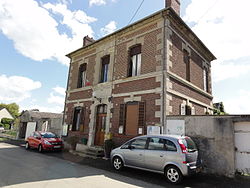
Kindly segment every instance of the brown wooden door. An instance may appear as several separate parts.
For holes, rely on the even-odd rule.
[[[106,124],[106,118],[107,114],[97,114],[96,126],[95,137],[95,143],[93,143],[97,146],[103,146],[104,144],[104,139]]]
[[[138,111],[139,113],[139,107],[137,103],[135,104],[128,104],[127,107],[126,124],[126,135],[132,135],[134,136],[138,134],[137,131],[138,133],[138,120],[139,116]]]

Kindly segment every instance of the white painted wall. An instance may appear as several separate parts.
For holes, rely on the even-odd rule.
[[[185,135],[185,120],[169,120],[165,121],[167,122],[165,126],[166,132],[167,134],[174,135]]]
[[[238,122],[234,124],[235,134],[235,145],[236,149],[235,154],[235,158],[236,170],[242,173],[246,174],[250,174],[250,143],[249,145],[250,137],[250,122]]]
[[[7,111],[4,107],[1,111],[0,109],[0,121],[1,123],[1,119],[4,118],[14,119],[10,113],[8,111],[8,109]]]
[[[36,129],[36,122],[28,122],[27,125],[26,134],[25,135],[25,139],[28,139],[26,138],[32,135],[32,134]]]

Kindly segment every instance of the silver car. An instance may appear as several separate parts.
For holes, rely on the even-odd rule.
[[[175,184],[181,182],[183,176],[187,176],[193,173],[200,171],[200,168],[198,160],[198,153],[197,148],[195,144],[191,138],[186,136],[168,135],[157,135],[153,136],[146,135],[148,136],[142,136],[136,137],[130,140],[121,146],[111,151],[111,160],[113,167],[117,170],[121,170],[123,166],[141,169],[164,174],[169,182]]]

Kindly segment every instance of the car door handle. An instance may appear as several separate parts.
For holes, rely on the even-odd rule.
[[[142,156],[144,154],[139,154],[139,156]]]
[[[160,157],[163,157],[163,155],[160,155]]]

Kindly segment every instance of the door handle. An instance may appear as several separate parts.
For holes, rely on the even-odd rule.
[[[142,154],[139,154],[139,156],[142,156]]]
[[[163,157],[163,155],[160,155],[160,157]]]

